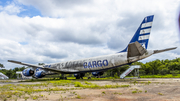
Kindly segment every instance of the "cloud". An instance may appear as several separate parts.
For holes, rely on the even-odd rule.
[[[24,9],[22,7],[18,6],[17,5],[15,2],[12,2],[7,5],[3,6],[1,4],[0,9],[0,11],[5,13],[13,15],[12,14],[14,15],[15,14],[17,14],[23,11]]]
[[[179,46],[178,31],[176,28],[177,24],[176,18],[178,7],[178,0],[167,1],[165,0],[161,1],[153,0],[149,1],[137,0],[138,1],[130,0],[126,1],[120,0],[91,0],[87,1],[81,0],[43,0],[43,2],[38,0],[15,0],[6,5],[7,6],[0,5],[0,34],[1,32],[0,43],[1,48],[0,51],[0,59],[4,65],[8,68],[12,68],[14,66],[10,63],[6,63],[8,59],[18,60],[24,62],[35,64],[44,62],[46,64],[64,61],[73,60],[116,53],[120,51],[126,47],[145,16],[151,15],[155,15],[151,34],[148,49],[161,49],[175,46]],[[167,55],[158,54],[144,60],[147,61],[151,61],[158,58],[159,59],[172,59],[179,56],[180,52],[179,47],[177,50],[168,52]],[[31,5],[33,8],[32,12],[30,12],[22,16],[18,15],[25,11],[29,11]],[[40,13],[34,12],[39,11]]]

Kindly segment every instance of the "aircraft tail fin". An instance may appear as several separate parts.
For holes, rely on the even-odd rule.
[[[136,41],[140,43],[146,50],[148,46],[148,43],[151,30],[153,20],[154,16],[155,15],[152,15],[145,17],[137,30],[133,37],[129,43],[129,44],[132,43],[136,42]],[[128,46],[123,50],[118,53],[123,52],[127,52]]]

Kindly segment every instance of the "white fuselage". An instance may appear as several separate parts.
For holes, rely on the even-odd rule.
[[[118,53],[109,55],[95,57],[89,58],[78,60],[64,62],[58,63],[47,65],[43,66],[45,67],[52,68],[57,70],[66,72],[67,73],[71,73],[88,72],[101,71],[109,69],[120,66],[128,64],[145,58],[148,57],[154,53],[154,51],[152,50],[147,50],[147,52],[140,56],[132,57],[127,58],[127,52]]]

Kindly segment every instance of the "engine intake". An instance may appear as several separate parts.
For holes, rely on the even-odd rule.
[[[24,72],[22,72],[24,76],[32,76],[34,74],[34,70],[33,70],[29,68],[24,70],[22,71]]]
[[[46,75],[44,71],[36,71],[35,76],[37,78],[41,78],[45,76]]]

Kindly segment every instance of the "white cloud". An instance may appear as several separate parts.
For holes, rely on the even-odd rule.
[[[73,0],[43,0],[43,2],[38,0],[18,0],[19,5],[21,4],[34,6],[36,8],[41,12],[43,16],[25,17],[20,17],[16,15],[24,9],[19,6],[12,3],[11,3],[5,7],[0,6],[0,34],[1,32],[0,43],[1,48],[0,51],[0,59],[4,65],[8,68],[14,67],[11,63],[7,63],[7,59],[12,59],[30,63],[36,64],[40,62],[49,63],[71,60],[96,56],[115,53],[125,48],[139,26],[144,17],[148,15],[155,15],[151,34],[149,44],[149,49],[161,49],[173,46],[179,46],[178,39],[177,15],[179,3],[179,0],[170,0],[164,1],[150,0],[146,1],[142,0],[130,0],[126,1],[120,0],[92,0],[88,1],[80,0],[75,1]],[[179,48],[175,51],[171,51],[165,55],[161,55],[165,53],[155,55],[145,60],[146,61],[151,61],[155,59],[172,59],[180,55]]]
[[[14,2],[10,3],[7,5],[3,7],[4,6],[0,6],[0,11],[8,14],[17,14],[24,10],[24,9],[17,5],[15,4],[17,3]]]

